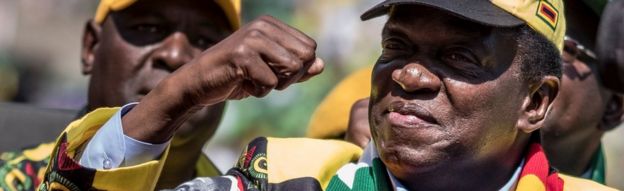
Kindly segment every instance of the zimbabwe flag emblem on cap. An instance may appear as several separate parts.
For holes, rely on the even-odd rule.
[[[559,12],[553,5],[546,1],[540,1],[538,7],[536,14],[539,18],[545,22],[551,29],[555,30],[556,27],[558,22],[558,16]]]

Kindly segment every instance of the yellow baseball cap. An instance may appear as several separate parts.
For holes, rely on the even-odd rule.
[[[428,6],[444,10],[475,22],[497,27],[512,27],[526,24],[544,36],[562,51],[566,25],[564,14],[564,8],[562,0],[387,0],[366,11],[361,17],[362,20],[366,20],[386,14],[393,6],[397,5],[410,4]]]
[[[123,9],[129,6],[138,0],[101,0],[96,12],[94,19],[96,23],[102,23],[110,11],[118,11]],[[240,0],[214,0],[223,10],[228,18],[230,23],[234,29],[238,29],[241,25],[241,20],[240,15],[241,5]]]

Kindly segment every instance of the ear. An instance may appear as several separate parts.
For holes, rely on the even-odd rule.
[[[624,120],[624,96],[619,94],[612,94],[606,106],[605,111],[601,120],[601,122],[599,126],[599,129],[605,131],[611,130],[615,128],[621,124]]]
[[[101,30],[101,26],[93,21],[94,20],[90,20],[86,23],[85,27],[82,40],[81,59],[82,65],[81,70],[84,75],[90,75],[93,67],[94,61],[95,56],[94,56],[96,48],[100,41]]]
[[[526,133],[530,133],[543,127],[545,123],[546,116],[550,112],[553,101],[557,95],[559,91],[559,87],[560,81],[557,77],[553,76],[545,76],[542,80],[533,84],[529,88],[529,94],[526,96],[522,105],[522,112],[518,121],[517,127],[522,131]]]

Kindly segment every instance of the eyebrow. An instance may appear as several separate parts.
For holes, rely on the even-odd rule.
[[[456,27],[449,23],[444,26],[449,28],[443,33],[439,33],[426,35],[432,37],[440,35],[443,38],[434,38],[437,39],[441,39],[445,41],[452,42],[466,42],[483,35],[485,31],[482,31],[471,29]],[[404,26],[404,21],[401,21],[397,23],[387,23],[382,30],[382,38],[390,36],[399,37],[403,38],[407,40],[413,41],[414,39],[409,37],[411,32],[410,28]]]
[[[137,11],[127,11],[115,12],[112,14],[113,18],[118,19],[118,17],[128,17],[131,18],[127,20],[148,20],[163,21],[167,21],[166,17],[163,15],[157,12],[146,10],[139,10]],[[121,19],[124,20],[126,19]]]
[[[432,34],[427,36],[431,37],[433,35],[440,35],[443,37],[435,39],[441,39],[445,43],[458,45],[463,46],[469,46],[471,50],[475,55],[479,57],[481,64],[485,65],[489,65],[486,58],[489,54],[489,50],[487,47],[491,45],[488,42],[479,40],[478,42],[473,39],[479,38],[480,39],[487,33],[486,28],[481,27],[474,31],[474,26],[470,25],[473,29],[461,27],[452,24],[459,20],[453,19],[453,20],[445,22],[446,26],[451,33],[447,34]],[[409,32],[410,32],[409,28],[401,26],[405,24],[405,21],[400,21],[397,23],[387,23],[384,27],[382,31],[382,41],[388,37],[395,37],[402,38],[411,42],[412,43],[420,43],[418,42],[414,42],[414,38],[410,38]],[[428,43],[425,38],[424,43]],[[464,24],[463,26],[469,26]]]

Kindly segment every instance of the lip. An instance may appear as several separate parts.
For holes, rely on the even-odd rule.
[[[431,113],[424,108],[416,104],[407,102],[396,101],[391,103],[387,109],[386,114],[389,123],[393,126],[403,127],[408,128],[414,128],[432,126],[438,124],[435,118],[431,114]]]

